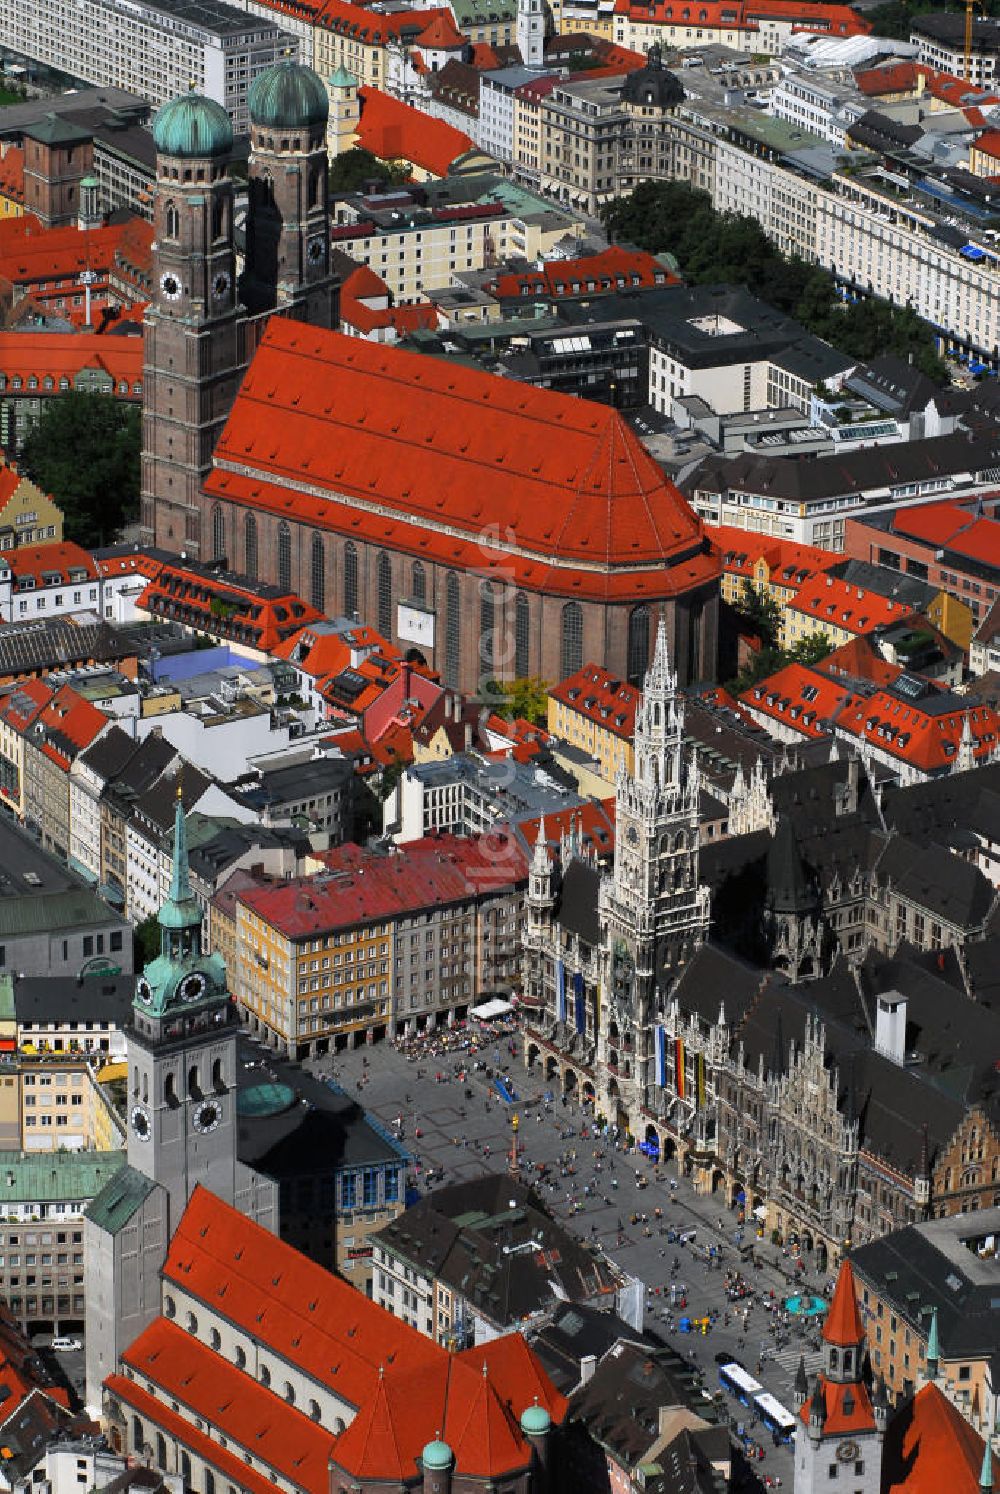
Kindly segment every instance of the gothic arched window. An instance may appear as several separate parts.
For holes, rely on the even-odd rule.
[[[392,582],[391,563],[389,555],[383,551],[378,555],[377,570],[377,600],[378,630],[384,638],[390,639],[392,630]]]
[[[529,674],[530,664],[530,603],[525,593],[518,593],[515,604],[515,678],[524,678]]]
[[[284,593],[291,590],[291,529],[285,520],[279,525],[278,540],[278,586]]]
[[[213,240],[217,240],[225,236],[226,230],[226,206],[224,197],[221,192],[216,192],[212,199],[212,234]]]
[[[225,515],[220,505],[216,505],[213,510],[212,521],[212,533],[213,555],[215,559],[222,559],[226,554]]]
[[[318,208],[321,204],[322,178],[322,168],[314,167],[310,173],[309,184],[309,208]]]
[[[578,603],[571,602],[563,605],[561,622],[561,680],[575,673],[583,666],[583,626],[582,609]]]
[[[313,536],[311,548],[311,603],[318,611],[325,611],[325,557],[322,537],[318,534]]]
[[[494,666],[494,592],[492,583],[487,580],[480,583],[480,617],[479,640],[480,672],[484,679],[492,678]]]
[[[179,216],[176,206],[173,201],[168,201],[165,208],[165,221],[164,230],[166,238],[176,240],[179,235]]]
[[[458,576],[453,572],[448,575],[446,586],[446,627],[445,650],[445,679],[447,684],[454,686],[458,684],[460,663],[460,588]]]
[[[648,666],[649,654],[650,616],[648,607],[643,604],[632,609],[629,617],[627,647],[627,678],[630,683],[642,685]]]
[[[418,560],[413,563],[412,570],[412,600],[422,603],[426,601],[426,573],[423,564]]]
[[[244,542],[245,556],[244,569],[249,578],[256,579],[258,572],[258,534],[256,517],[251,513],[246,515],[244,523]]]
[[[358,562],[357,549],[353,542],[348,541],[344,550],[344,610],[348,617],[354,617],[358,611]]]

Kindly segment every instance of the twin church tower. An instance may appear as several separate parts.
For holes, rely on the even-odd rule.
[[[338,326],[338,285],[330,263],[327,133],[329,102],[322,80],[307,66],[286,59],[260,75],[251,87],[248,103],[251,126],[243,274],[236,278],[235,185],[228,171],[234,138],[227,112],[213,100],[190,93],[161,107],[152,124],[157,153],[152,297],[144,322],[143,452],[140,519],[142,540],[205,562],[227,547],[201,531],[201,489],[218,438],[269,316],[278,313],[328,330]]]

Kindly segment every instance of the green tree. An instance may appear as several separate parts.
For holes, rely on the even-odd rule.
[[[734,604],[736,611],[745,618],[767,647],[776,648],[780,634],[782,615],[780,606],[771,594],[752,585],[749,580],[744,580],[742,591],[738,600]]]
[[[817,631],[799,640],[789,652],[789,661],[808,666],[816,664],[824,659],[832,652],[833,646],[826,635]]]
[[[538,725],[544,725],[547,718],[548,683],[540,677],[531,676],[498,685],[503,703],[498,707],[511,717],[519,717]]]
[[[329,172],[329,188],[331,195],[345,195],[360,191],[373,182],[382,185],[399,184],[409,179],[410,169],[404,162],[384,162],[364,148],[356,147],[335,157],[331,164]]]
[[[160,953],[160,929],[156,916],[150,916],[135,927],[133,931],[134,965],[137,970],[141,970]]]
[[[754,218],[716,212],[708,193],[681,182],[646,181],[629,194],[606,205],[601,212],[611,238],[626,241],[653,253],[673,254],[687,280],[694,284],[731,282],[748,286],[780,310],[795,317],[807,329],[858,361],[889,352],[908,358],[931,379],[944,384],[948,375],[937,353],[932,330],[910,307],[898,308],[876,296],[844,304],[832,275],[796,256],[783,256]]]
[[[27,436],[19,456],[23,470],[42,490],[51,495],[64,514],[66,537],[88,547],[110,541],[137,512],[140,481],[141,416],[139,406],[102,393],[73,391],[45,400],[39,420]]]

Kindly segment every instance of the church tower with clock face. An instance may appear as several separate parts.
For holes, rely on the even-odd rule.
[[[169,1196],[169,1218],[177,1222],[197,1182],[232,1204],[236,1185],[236,1127],[235,1104],[237,1018],[221,957],[201,951],[202,911],[190,888],[183,805],[178,795],[175,816],[171,893],[160,911],[161,951],[137,980],[128,1048],[128,1164],[163,1187]]]
[[[258,76],[247,97],[251,129],[245,264],[239,292],[251,318],[277,310],[303,322],[326,328],[337,326],[336,279],[330,268],[327,130],[329,103],[327,91],[317,74],[307,66],[286,59]]]
[[[635,1116],[654,1080],[653,1028],[661,1013],[665,990],[677,967],[706,937],[710,913],[709,890],[699,883],[699,776],[696,759],[684,746],[682,705],[661,619],[653,662],[646,676],[635,725],[633,774],[620,768],[616,791],[616,842],[613,874],[600,885],[599,912],[604,957],[599,1054],[611,1109]]]
[[[871,1395],[863,1375],[866,1337],[850,1262],[846,1259],[841,1265],[831,1305],[823,1327],[823,1366],[810,1392],[802,1363],[794,1391],[798,1415],[795,1433],[794,1494],[838,1494],[845,1489],[852,1494],[881,1494],[883,1447],[888,1417],[888,1404],[884,1386],[880,1381]]]
[[[237,303],[233,213],[234,195],[228,167],[233,144],[232,126],[224,109],[211,99],[191,93],[169,102],[157,113],[152,127],[157,151],[154,226],[152,298],[144,320],[143,448],[140,521],[142,540],[207,561],[211,547],[200,526],[200,492],[217,442],[245,370],[240,309]]]
[[[100,1413],[103,1382],[117,1368],[122,1352],[162,1310],[160,1272],[173,1233],[196,1185],[204,1186],[266,1228],[278,1229],[278,1184],[237,1160],[237,1016],[220,956],[202,951],[202,912],[190,886],[183,805],[177,797],[170,893],[159,913],[160,952],[136,981],[131,1024],[127,1033],[127,1159],[90,1204],[84,1221],[87,1402],[93,1412]]]

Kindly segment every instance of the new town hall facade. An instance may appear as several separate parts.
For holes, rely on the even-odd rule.
[[[983,923],[996,898],[982,874],[944,851],[933,858],[951,874],[951,925],[932,923],[928,886],[910,891],[890,854],[920,869],[922,848],[886,826],[887,812],[902,821],[918,794],[925,822],[934,811],[933,794],[923,785],[878,802],[857,762],[836,762],[786,774],[767,786],[760,772],[734,786],[727,839],[700,845],[698,762],[684,743],[684,710],[661,631],[635,726],[635,774],[618,776],[614,868],[603,872],[568,838],[554,857],[540,834],[529,874],[523,996],[537,1014],[526,1032],[526,1056],[554,1084],[593,1103],[595,1113],[675,1158],[702,1191],[742,1204],[762,1228],[797,1234],[829,1263],[846,1247],[923,1216],[990,1204],[1000,1156],[1000,1118],[986,1054],[996,1051],[998,1021],[968,986],[976,964],[989,965],[993,939]],[[907,927],[938,928],[939,947],[922,951],[894,938],[904,898],[924,902]],[[830,863],[809,845],[805,855],[793,825],[811,826]],[[965,774],[952,789],[968,793],[989,769]],[[961,1057],[968,1080],[958,1094],[952,1080]],[[963,1164],[970,1151],[980,1154],[978,1170]],[[912,1047],[929,1050],[916,1062]]]

